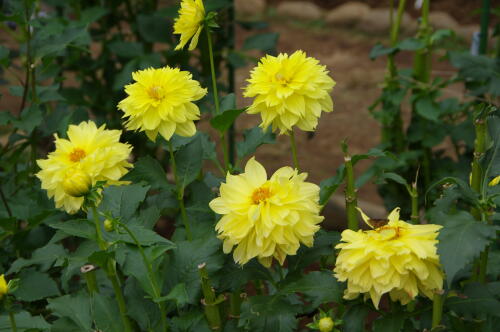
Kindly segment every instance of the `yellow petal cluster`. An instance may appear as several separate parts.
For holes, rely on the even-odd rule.
[[[360,294],[365,294],[365,298],[370,297],[375,307],[378,307],[380,299],[383,294],[388,293],[393,301],[400,301],[403,305],[408,303],[420,293],[432,299],[434,290],[442,290],[443,276],[436,247],[438,232],[441,226],[432,224],[422,225],[415,225],[399,220],[399,208],[395,208],[390,214],[386,225],[367,231],[360,230],[356,232],[351,230],[345,230],[342,234],[341,243],[335,247],[340,249],[334,271],[336,278],[340,281],[347,281],[347,288],[343,298],[350,299],[356,298]],[[362,213],[362,216],[366,223],[370,225],[369,218]]]
[[[203,28],[203,21],[205,17],[205,9],[202,0],[182,0],[180,9],[179,10],[179,16],[174,23],[174,34],[180,34],[180,41],[175,50],[183,49],[190,39],[189,50],[192,50],[196,48],[200,34]]]
[[[8,285],[3,274],[1,275],[0,276],[0,301],[8,292]]]
[[[227,174],[226,183],[221,184],[219,197],[210,202],[211,209],[222,216],[216,227],[219,237],[224,242],[223,249],[225,253],[229,253],[236,246],[233,255],[235,262],[243,265],[256,256],[265,267],[271,265],[274,256],[282,265],[287,255],[295,255],[301,243],[307,246],[312,246],[314,234],[319,228],[318,224],[324,219],[319,214],[319,187],[313,183],[305,182],[307,175],[289,167],[280,168],[268,180],[266,171],[262,165],[253,158],[247,162],[244,173],[237,175]]]
[[[132,130],[145,131],[150,140],[155,141],[158,133],[168,141],[174,133],[186,137],[192,136],[197,132],[193,121],[199,119],[200,112],[198,106],[193,103],[206,95],[207,90],[202,88],[198,81],[192,79],[192,75],[186,71],[181,71],[177,68],[166,67],[157,69],[150,68],[132,73],[135,82],[124,87],[128,96],[118,104],[118,108],[124,112],[124,118],[128,118],[125,124],[127,129]]]
[[[491,186],[495,186],[499,184],[500,182],[500,176],[496,176],[498,177],[493,178],[489,183],[488,185]]]
[[[132,148],[129,144],[119,143],[121,130],[106,130],[104,125],[98,128],[92,120],[75,125],[70,125],[67,132],[68,139],[60,138],[55,134],[55,151],[51,152],[46,159],[38,160],[38,164],[41,169],[36,175],[41,181],[42,189],[47,190],[49,198],[53,197],[57,208],[62,208],[69,213],[76,213],[81,207],[85,198],[79,197],[86,192],[89,185],[88,181],[94,184],[98,181],[106,181],[110,184],[121,184],[119,180],[132,166],[127,160],[131,152]]]
[[[252,70],[248,85],[245,89],[244,96],[255,98],[252,104],[248,109],[248,113],[253,114],[261,113],[262,122],[261,127],[266,128],[271,124],[273,131],[279,129],[282,134],[291,131],[294,125],[305,131],[313,131],[316,127],[322,111],[329,112],[333,111],[333,104],[330,94],[336,83],[328,74],[325,66],[319,64],[319,61],[311,57],[307,57],[303,51],[297,51],[291,55],[280,53],[277,57],[268,55],[261,59],[257,67]]]

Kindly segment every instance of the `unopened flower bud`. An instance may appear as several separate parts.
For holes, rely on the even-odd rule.
[[[333,320],[329,317],[324,317],[319,320],[319,324],[318,325],[320,332],[329,332],[333,330],[334,324]]]
[[[92,180],[90,176],[79,168],[74,168],[67,171],[66,176],[62,184],[64,192],[69,195],[75,197],[79,197],[83,196],[88,193],[92,185]]]
[[[107,218],[104,222],[104,229],[108,232],[110,232],[114,230],[114,224],[112,220],[108,219]]]
[[[3,274],[1,275],[0,276],[0,301],[8,292],[8,285]]]

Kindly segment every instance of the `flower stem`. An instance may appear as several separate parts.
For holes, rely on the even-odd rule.
[[[208,43],[210,65],[212,84],[213,94],[215,106],[215,114],[216,116],[220,114],[220,107],[218,95],[217,81],[216,78],[214,60],[212,41],[212,38],[210,30],[207,26],[205,29]],[[226,133],[224,132],[220,134],[220,139],[222,147],[224,162],[224,169],[226,173],[229,168],[229,156],[227,144],[225,137]]]
[[[84,276],[90,296],[93,296],[94,293],[99,293],[99,289],[97,284],[96,275],[95,271],[96,267],[92,265],[86,265],[81,268],[81,271]]]
[[[116,268],[115,261],[109,258],[105,267],[106,273],[108,277],[112,284],[115,293],[115,297],[117,301],[119,308],[121,318],[125,328],[125,332],[132,332],[131,324],[127,316],[127,310],[125,301],[122,292],[118,278]],[[107,245],[102,236],[101,224],[97,210],[95,206],[92,206],[92,212],[96,229],[97,240],[99,247],[103,251],[107,249]]]
[[[409,191],[411,199],[411,217],[410,217],[413,224],[419,224],[420,222],[419,214],[418,193],[417,183],[415,181],[409,189]]]
[[[136,245],[142,257],[143,261],[148,273],[148,277],[155,299],[159,299],[161,296],[161,291],[155,273],[154,275],[152,264],[145,253],[143,248],[134,233],[123,223],[119,222],[119,226],[123,228],[128,234],[132,239]],[[168,331],[168,326],[166,320],[166,312],[164,302],[161,302],[157,304],[160,311],[161,319],[162,331]]]
[[[433,329],[437,327],[441,324],[442,315],[443,303],[443,296],[442,291],[437,291],[434,293],[433,302],[433,306],[432,323],[432,327]]]
[[[346,175],[346,184],[345,195],[347,218],[347,225],[350,230],[357,231],[359,227],[357,215],[357,194],[355,186],[354,173],[352,161],[347,149],[347,146],[344,142],[343,146],[344,156]]]
[[[12,330],[12,332],[17,332],[17,326],[16,322],[15,317],[12,311],[9,310],[9,319]]]
[[[297,149],[295,137],[294,133],[293,128],[292,129],[290,132],[290,138],[292,153],[293,160],[294,166],[298,171],[299,173],[300,171],[300,169],[297,154]]]
[[[186,230],[186,236],[189,241],[192,241],[192,237],[190,225],[187,215],[184,202],[184,189],[180,183],[178,177],[176,163],[172,144],[170,140],[168,142],[170,157],[174,178],[177,188],[177,197],[181,213],[181,217]]]

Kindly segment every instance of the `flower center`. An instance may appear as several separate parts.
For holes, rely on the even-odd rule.
[[[381,226],[383,227],[376,228],[375,231],[384,235],[388,236],[390,236],[384,240],[390,240],[399,238],[402,234],[402,228],[398,226],[397,227],[387,226]]]
[[[285,86],[289,83],[289,79],[286,78],[281,72],[277,72],[275,75],[275,78],[277,82],[278,83],[284,86]]]
[[[86,154],[84,150],[79,148],[76,148],[70,153],[69,158],[72,162],[78,162],[86,156]]]
[[[150,97],[154,99],[159,100],[163,99],[164,96],[163,89],[161,86],[153,86],[149,88],[148,93]]]
[[[270,197],[271,197],[271,193],[272,194],[269,188],[265,187],[262,187],[255,189],[252,195],[252,200],[254,204],[258,204],[263,201],[264,201]]]

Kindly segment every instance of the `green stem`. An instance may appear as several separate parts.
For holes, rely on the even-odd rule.
[[[481,252],[479,260],[479,266],[478,281],[481,283],[486,283],[487,268],[489,252],[490,246],[488,245],[483,252]]]
[[[116,299],[118,304],[121,318],[126,332],[132,332],[131,324],[127,316],[127,310],[126,305],[118,278],[115,263],[113,259],[108,259],[105,269],[109,280],[111,281],[115,294]],[[101,224],[97,210],[95,206],[92,206],[92,212],[96,229],[97,240],[99,247],[103,251],[107,249],[107,245],[103,238],[102,233]]]
[[[142,246],[133,232],[123,223],[119,222],[118,224],[125,230],[132,239],[138,248],[143,260],[143,262],[147,270],[148,274],[148,278],[152,288],[155,299],[159,299],[161,296],[161,292],[158,281],[157,282],[156,276],[153,271],[152,263],[151,263],[146,255]],[[160,311],[161,317],[162,331],[168,331],[168,327],[166,319],[166,312],[164,302],[160,302],[158,305]]]
[[[482,189],[482,183],[483,173],[480,162],[485,152],[486,148],[487,128],[486,121],[479,115],[474,122],[475,132],[476,136],[474,144],[474,152],[472,165],[471,178],[471,188],[478,193],[481,193]],[[472,208],[471,212],[477,220],[481,221],[481,212],[476,208]]]
[[[297,149],[295,137],[294,133],[293,128],[292,129],[290,132],[290,138],[292,154],[294,166],[298,171],[299,173],[300,171],[300,169],[297,154]]]
[[[413,182],[411,190],[410,188],[411,206],[411,220],[413,224],[419,224],[420,220],[419,219],[419,212],[418,193],[417,184]]]
[[[437,327],[441,324],[443,305],[443,301],[444,295],[436,292],[433,298],[433,306],[432,323],[432,327],[433,329]]]
[[[345,195],[348,229],[356,231],[360,228],[359,227],[357,215],[357,195],[355,187],[354,172],[351,157],[346,150],[344,153],[344,157],[346,173],[346,184]]]
[[[482,2],[481,17],[480,40],[479,47],[479,54],[485,54],[487,53],[488,41],[488,29],[489,23],[490,9],[491,5],[490,4],[490,0],[483,0]]]
[[[231,293],[229,299],[230,305],[229,309],[229,313],[230,317],[235,319],[239,319],[241,312],[241,305],[243,300],[241,291],[239,290],[238,290]]]
[[[12,332],[17,332],[17,326],[16,322],[15,317],[12,311],[9,310],[9,319],[12,330]]]
[[[211,285],[208,273],[206,267],[206,263],[202,263],[198,267],[201,283],[202,288],[205,314],[209,323],[210,327],[213,331],[221,330],[222,324],[217,298],[214,290]]]
[[[99,290],[96,278],[95,267],[96,266],[90,265],[86,265],[81,268],[82,275],[83,274],[86,281],[88,291],[91,296],[95,293],[99,293]]]
[[[218,93],[217,83],[215,71],[214,59],[211,33],[209,27],[205,27],[208,44],[209,55],[210,65],[212,84],[213,94],[215,106],[215,115],[220,115],[220,106],[219,102]],[[229,157],[227,143],[225,139],[226,134],[224,131],[220,136],[221,143],[222,147],[224,162],[224,169],[226,173],[229,168]]]
[[[177,189],[177,197],[181,213],[181,217],[186,230],[186,236],[189,241],[192,241],[192,237],[190,225],[187,215],[184,202],[184,188],[180,183],[178,177],[176,163],[172,144],[170,140],[168,142],[170,158],[172,166],[172,170]]]

